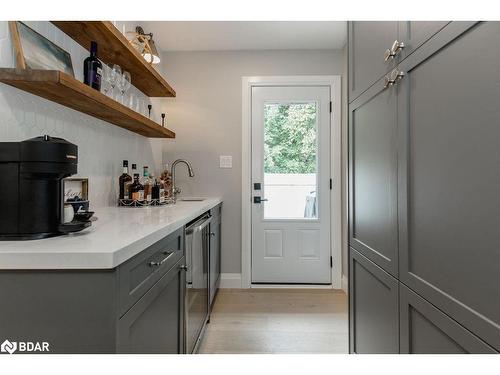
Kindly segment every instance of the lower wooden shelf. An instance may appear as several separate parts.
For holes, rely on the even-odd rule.
[[[163,127],[146,117],[121,104],[63,72],[52,70],[28,70],[8,68],[0,68],[0,82],[4,83],[89,115],[147,137],[156,138],[175,138],[175,132]]]

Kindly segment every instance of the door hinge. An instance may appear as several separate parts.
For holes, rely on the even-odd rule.
[[[330,183],[329,181],[330,185],[330,190],[332,190],[333,186],[333,181],[330,177]]]
[[[333,268],[333,258],[334,257],[330,256],[330,267]]]
[[[329,110],[331,114],[332,112],[332,101],[330,101],[329,106]]]

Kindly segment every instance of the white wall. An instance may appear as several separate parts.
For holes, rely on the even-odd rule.
[[[146,165],[159,169],[161,165],[161,140],[151,140],[118,127],[4,84],[0,84],[0,141],[18,141],[45,134],[60,137],[78,145],[79,157],[78,176],[89,177],[89,192],[92,207],[111,206],[116,204],[117,188],[117,177],[121,172],[121,163],[124,158],[141,166]],[[65,34],[49,22],[25,22],[31,27],[70,53],[76,78],[83,81],[83,60],[88,56],[88,52]],[[15,67],[7,21],[1,21],[0,26],[0,67]],[[130,30],[137,22],[117,22],[117,28]]]
[[[344,53],[340,51],[313,50],[311,51],[259,51],[169,52],[162,56],[162,68],[168,80],[176,90],[177,98],[154,104],[167,114],[167,125],[177,133],[177,139],[166,141],[163,150],[163,158],[167,163],[180,156],[192,161],[196,175],[194,179],[187,178],[187,173],[179,168],[178,181],[185,195],[221,195],[224,200],[222,243],[222,273],[241,273],[241,116],[241,76],[276,75],[345,75]],[[219,155],[233,155],[233,169],[219,169]]]

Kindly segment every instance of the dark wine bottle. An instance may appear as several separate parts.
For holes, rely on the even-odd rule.
[[[102,65],[97,56],[97,43],[94,41],[91,42],[90,56],[84,60],[84,83],[89,86],[99,91],[101,87]]]
[[[122,199],[129,199],[129,192],[128,190],[129,186],[132,182],[132,178],[128,173],[128,161],[124,159],[123,164],[123,172],[121,176],[119,178],[119,198]]]

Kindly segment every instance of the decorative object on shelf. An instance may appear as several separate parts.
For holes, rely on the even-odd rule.
[[[49,40],[20,21],[9,21],[9,24],[14,51],[16,59],[16,67],[19,69],[27,69],[58,70],[74,77],[74,73],[70,54]]]
[[[147,109],[148,107],[148,117],[151,118],[151,114],[152,106],[151,104],[148,104]]]
[[[161,114],[162,122],[162,127],[165,127],[165,113],[163,113]]]
[[[129,41],[134,48],[140,53],[149,64],[158,64],[160,61],[160,56],[156,47],[153,37],[153,33],[145,33],[141,26],[137,26],[134,32],[129,32],[125,33],[132,36],[131,40]]]
[[[90,50],[90,56],[85,59],[83,64],[84,74],[84,83],[89,86],[95,89],[100,91],[101,87],[101,83],[103,72],[102,68],[102,64],[97,57],[97,43],[92,40]]]

